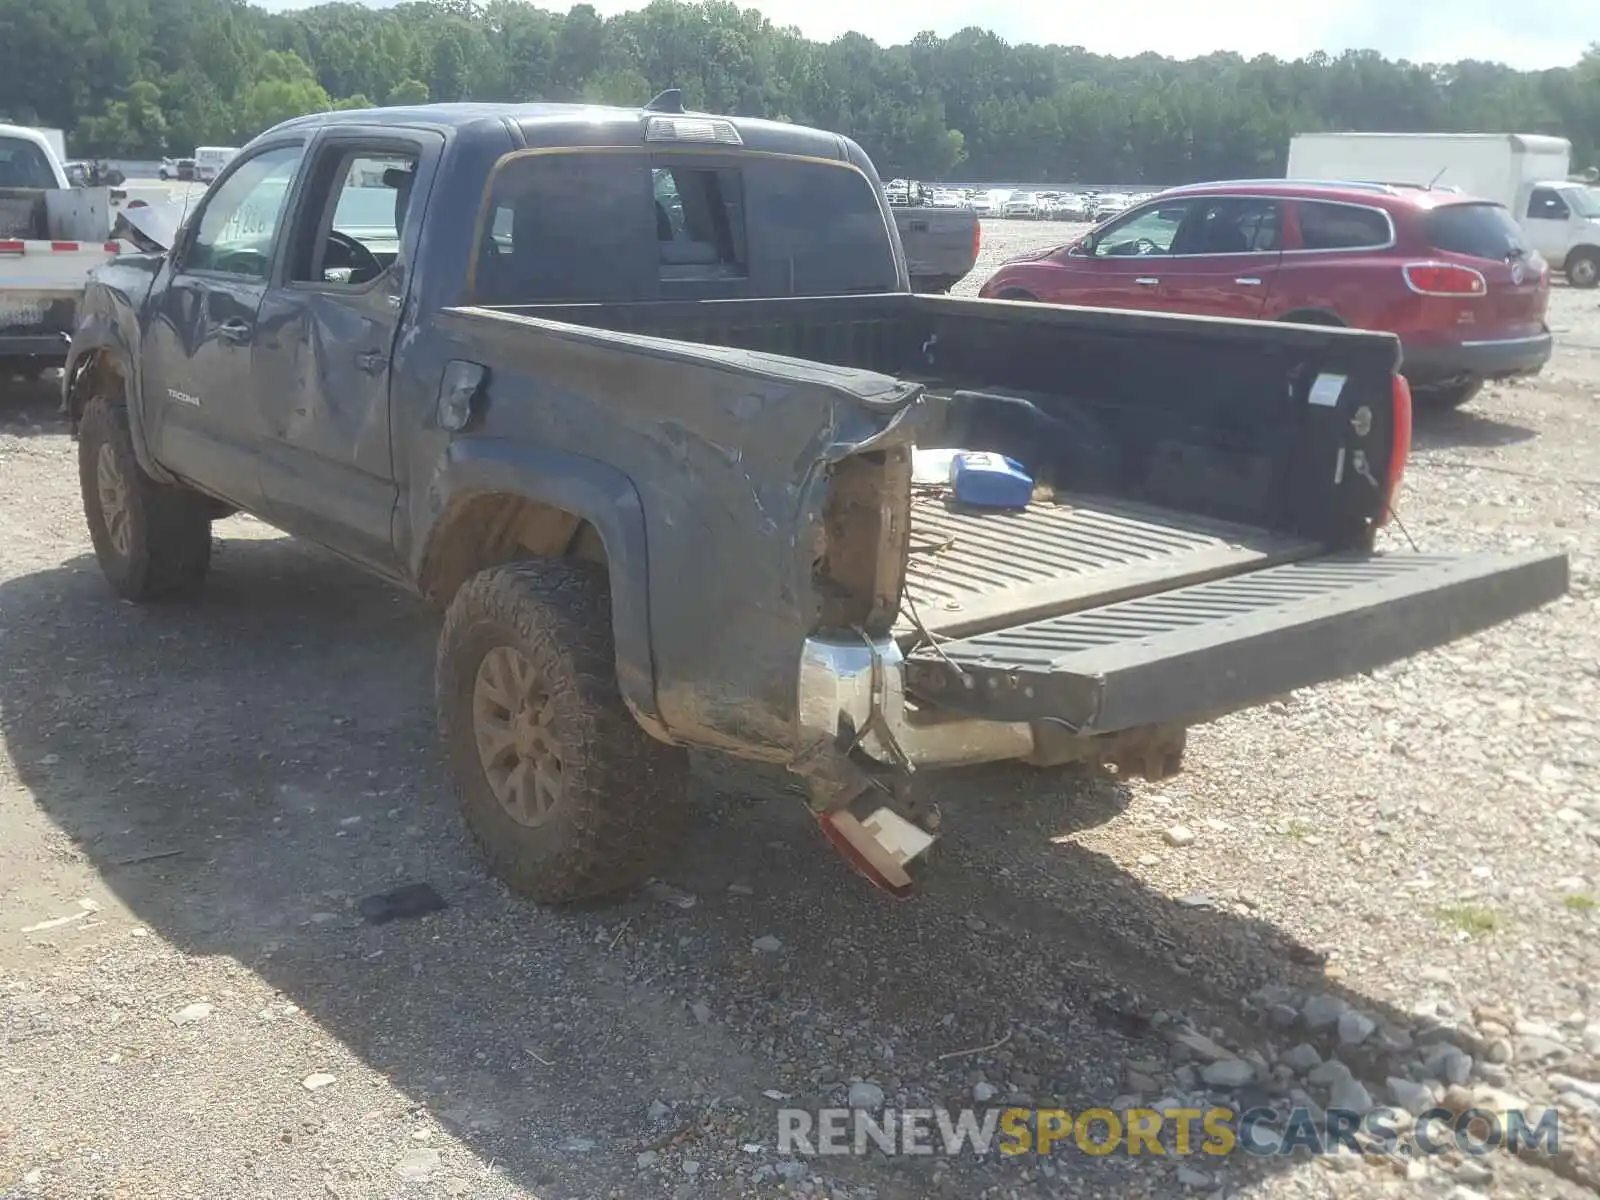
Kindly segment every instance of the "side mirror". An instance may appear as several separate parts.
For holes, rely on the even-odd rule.
[[[1088,234],[1069,249],[1069,254],[1081,256],[1093,256],[1098,242],[1093,234]]]

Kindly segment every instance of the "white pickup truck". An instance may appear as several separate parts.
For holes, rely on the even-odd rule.
[[[12,374],[31,376],[64,363],[71,335],[76,326],[77,310],[91,273],[123,248],[109,237],[113,219],[111,194],[107,188],[75,188],[70,185],[60,159],[46,131],[0,123],[0,380]]]

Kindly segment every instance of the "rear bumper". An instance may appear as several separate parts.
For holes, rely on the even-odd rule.
[[[16,288],[7,286],[0,289],[0,358],[36,360],[43,365],[65,362],[83,290],[66,291],[38,288]]]
[[[0,330],[0,359],[29,358],[51,363],[65,363],[71,339],[59,333],[40,333],[12,334]]]
[[[1538,374],[1551,357],[1553,345],[1552,335],[1546,331],[1535,335],[1505,339],[1468,340],[1449,344],[1419,344],[1402,341],[1401,372],[1413,386],[1472,380],[1491,380]]]
[[[893,641],[807,640],[800,663],[798,709],[802,745],[857,749],[882,764],[904,768],[1016,759],[1050,762],[1116,757],[1124,751],[1143,753],[1151,736],[1254,706],[1286,692],[1367,671],[1481,631],[1561,597],[1569,586],[1566,555],[1334,555],[1276,566],[915,650],[908,660]]]

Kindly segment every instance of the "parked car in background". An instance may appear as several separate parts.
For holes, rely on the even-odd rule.
[[[1018,191],[1012,194],[1006,201],[1003,208],[1002,215],[1008,218],[1023,218],[1036,219],[1040,213],[1039,201],[1035,193]]]
[[[1093,215],[1091,219],[1104,220],[1111,216],[1124,211],[1130,206],[1130,197],[1120,193],[1102,193],[1095,198]]]
[[[979,292],[983,297],[1344,326],[1396,333],[1404,347],[1402,369],[1420,405],[1454,408],[1470,400],[1487,380],[1537,374],[1551,355],[1552,339],[1545,322],[1551,272],[1502,205],[1454,193],[1382,185],[1249,181],[1175,188],[1097,228],[1076,243],[1017,258],[1003,265]]]
[[[1093,219],[1093,212],[1089,199],[1081,193],[1066,193],[1059,198],[1054,207],[1053,215],[1055,219],[1067,221],[1084,221]]]
[[[1004,190],[996,189],[985,192],[980,192],[973,197],[971,204],[972,210],[982,217],[991,217],[1003,215],[1005,205],[1011,193]]]

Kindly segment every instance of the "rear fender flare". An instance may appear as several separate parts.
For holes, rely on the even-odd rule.
[[[623,698],[641,720],[660,725],[649,619],[649,580],[646,525],[643,504],[632,480],[614,467],[590,458],[502,439],[469,437],[451,443],[435,470],[428,497],[429,527],[413,552],[412,577],[421,583],[428,568],[434,538],[443,525],[440,518],[458,503],[482,493],[504,493],[564,510],[592,525],[603,543],[608,567],[617,676]]]

